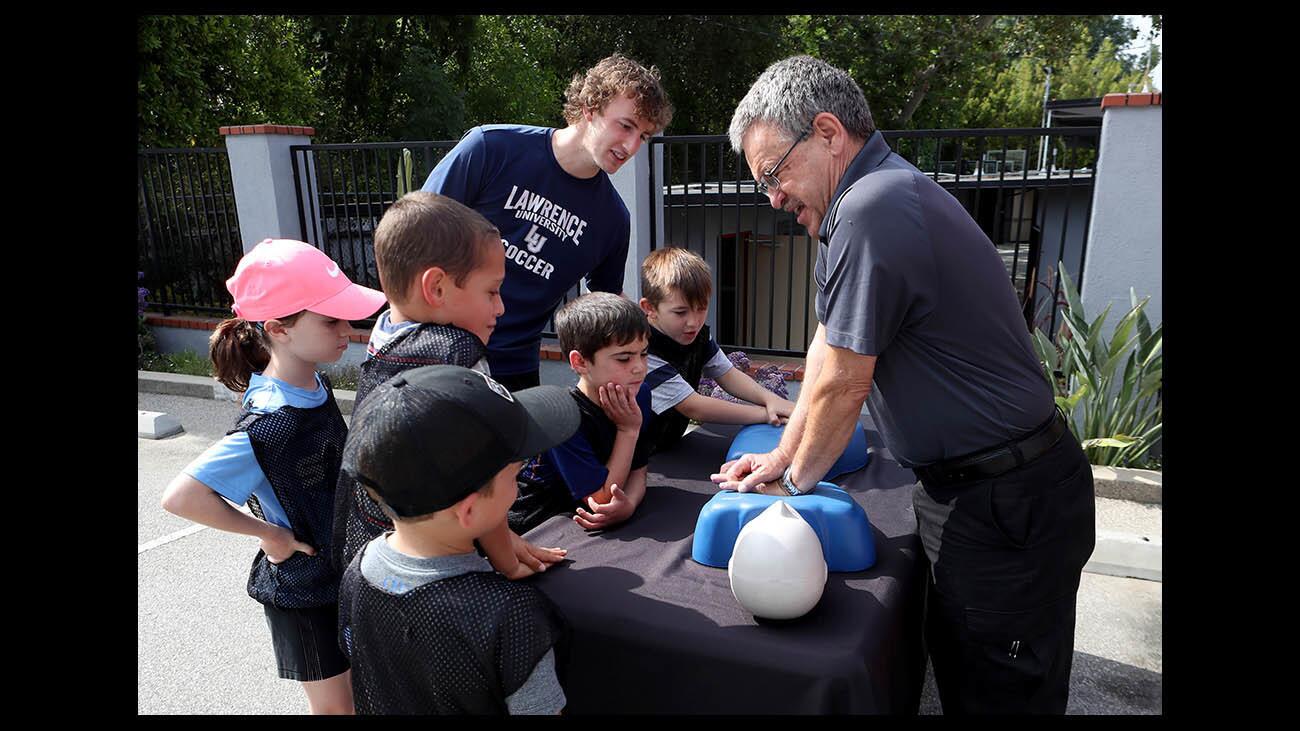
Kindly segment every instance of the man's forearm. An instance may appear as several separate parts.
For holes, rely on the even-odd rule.
[[[792,460],[791,477],[802,492],[809,492],[841,455],[848,444],[859,416],[862,402],[846,389],[831,383],[827,379],[810,393],[808,414],[804,435]]]
[[[824,326],[819,324],[814,337],[810,344],[805,361],[805,373],[799,397],[794,410],[788,421],[778,448],[788,457],[793,457],[802,439],[807,423],[812,394],[820,380],[826,355],[826,348]]]
[[[846,349],[825,347],[825,357],[818,378],[807,395],[807,413],[804,433],[792,460],[791,478],[803,493],[811,490],[843,452],[851,437],[863,404],[871,391],[876,357],[860,355]],[[800,404],[805,403],[802,391]]]

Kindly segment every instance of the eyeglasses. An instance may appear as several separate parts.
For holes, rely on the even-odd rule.
[[[807,137],[811,131],[811,127],[800,135],[786,152],[770,169],[762,173],[757,184],[757,189],[760,194],[766,195],[769,191],[778,189],[782,182],[777,178],[775,174],[795,147]]]

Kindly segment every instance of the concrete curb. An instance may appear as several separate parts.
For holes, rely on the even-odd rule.
[[[240,402],[242,394],[231,391],[219,382],[210,377],[147,371],[138,371],[138,392],[155,393]],[[342,414],[348,415],[352,413],[355,400],[355,391],[341,389],[334,389],[335,398]]]
[[[1162,582],[1162,540],[1158,537],[1149,537],[1098,529],[1096,535],[1096,543],[1094,551],[1084,568],[1086,572],[1120,577],[1133,578]]]
[[[1115,498],[1150,504],[1162,504],[1162,472],[1152,470],[1095,466],[1094,464],[1093,469],[1095,493],[1099,497]]]
[[[183,427],[175,417],[166,413],[147,411],[138,411],[137,437],[151,439],[161,439],[184,432]]]

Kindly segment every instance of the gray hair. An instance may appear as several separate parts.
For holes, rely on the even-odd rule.
[[[848,73],[811,56],[801,55],[774,62],[761,74],[738,105],[729,127],[729,137],[734,151],[742,152],[742,137],[754,123],[761,122],[773,125],[791,142],[807,130],[816,114],[826,112],[835,115],[850,133],[864,140],[870,137],[875,128],[867,102],[860,88]]]

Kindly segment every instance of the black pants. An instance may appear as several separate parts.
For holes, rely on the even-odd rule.
[[[493,379],[504,386],[510,391],[513,392],[540,385],[540,369],[526,373],[505,375],[498,376],[494,374]]]
[[[1030,713],[1063,714],[1067,706],[1075,624],[1075,604],[1082,569],[1092,552],[1095,540],[1095,505],[1091,468],[1075,437],[1068,431],[1042,456],[998,477],[941,486],[915,485],[913,496],[919,531],[930,563],[925,634],[944,715]]]

